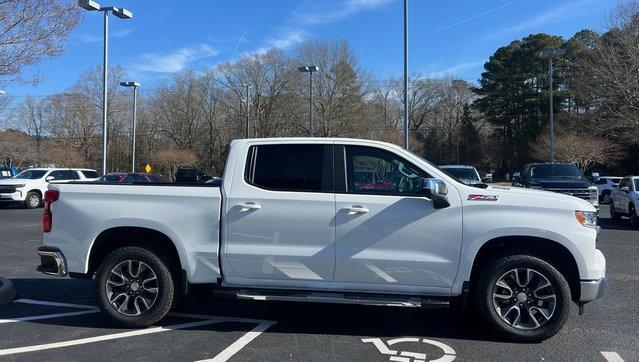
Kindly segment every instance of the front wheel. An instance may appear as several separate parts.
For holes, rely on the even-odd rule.
[[[32,192],[28,192],[26,198],[24,202],[24,206],[27,208],[32,209],[38,208],[41,204],[42,200],[40,194],[36,192],[30,191]]]
[[[175,285],[173,275],[169,269],[156,253],[141,247],[124,247],[115,250],[105,258],[97,273],[96,294],[98,305],[102,312],[119,325],[136,328],[151,326],[166,316],[172,307],[175,297]]]
[[[477,303],[477,309],[484,320],[492,330],[510,340],[524,342],[538,342],[551,337],[560,331],[568,319],[570,307],[570,290],[567,282],[560,272],[551,265],[539,258],[527,255],[512,255],[499,258],[481,271],[473,289],[474,299]]]
[[[637,213],[635,209],[634,205],[630,205],[629,210],[629,219],[630,225],[634,227],[638,227],[639,225],[639,218],[637,217]]]

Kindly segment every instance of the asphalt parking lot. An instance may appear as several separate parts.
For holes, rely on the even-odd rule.
[[[639,230],[629,228],[626,222],[610,221],[607,207],[603,207],[600,222],[602,229],[598,244],[607,259],[609,288],[604,298],[587,305],[585,315],[579,317],[575,306],[569,322],[560,334],[540,344],[520,344],[503,342],[486,334],[481,325],[466,321],[457,311],[313,304],[252,302],[191,296],[182,301],[175,312],[158,326],[140,330],[121,329],[109,323],[95,310],[91,281],[49,277],[34,271],[40,259],[34,253],[41,240],[41,210],[0,209],[0,276],[12,279],[20,299],[0,308],[0,360],[180,360],[191,361],[211,359],[216,361],[235,360],[275,361],[288,360],[385,361],[520,360],[639,361]]]

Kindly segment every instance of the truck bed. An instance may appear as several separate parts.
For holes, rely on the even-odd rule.
[[[130,228],[132,236],[138,228],[158,231],[174,242],[188,280],[192,283],[214,283],[220,275],[219,262],[220,217],[222,201],[220,186],[213,184],[173,184],[169,183],[139,184],[103,184],[84,182],[77,183],[51,184],[48,188],[60,191],[58,200],[52,204],[53,226],[51,232],[44,234],[44,245],[52,244],[61,249],[66,257],[70,273],[88,273],[88,256],[96,240],[106,232],[115,228]]]

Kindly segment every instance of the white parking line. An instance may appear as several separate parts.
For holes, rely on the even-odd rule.
[[[86,310],[73,312],[61,313],[42,315],[31,316],[21,317],[9,319],[0,319],[0,324],[20,322],[27,321],[39,320],[57,318],[74,316],[90,314],[98,313],[99,311],[97,308],[92,310]]]
[[[0,356],[10,355],[28,352],[40,351],[45,350],[73,346],[111,340],[157,333],[175,330],[195,327],[219,323],[224,320],[216,318],[207,320],[160,327],[153,327],[145,329],[111,334],[60,342],[23,347],[4,349],[0,351]]]
[[[203,319],[202,321],[172,325],[164,327],[153,327],[145,329],[86,338],[61,342],[0,350],[0,356],[67,347],[110,340],[150,334],[226,322],[257,324],[253,329],[245,334],[209,361],[221,362],[226,361],[265,331],[278,322],[268,320],[195,314],[183,313],[170,313],[170,316],[195,319]],[[95,306],[89,305],[54,302],[28,299],[18,299],[13,302],[37,305],[53,306],[86,309],[81,311],[23,317],[0,320],[0,324],[25,321],[74,316],[100,312]]]
[[[74,304],[70,303],[65,303],[46,301],[37,300],[29,299],[19,299],[12,301],[15,303],[22,303],[38,305],[66,307],[73,308],[92,309],[96,309],[97,307],[93,305]]]
[[[198,362],[223,362],[227,361],[234,355],[262,333],[277,322],[271,321],[263,322],[257,325],[253,330],[249,331],[228,347],[217,355],[212,359],[204,360]]]
[[[608,362],[624,362],[624,361],[617,352],[612,352],[602,351],[601,354]]]

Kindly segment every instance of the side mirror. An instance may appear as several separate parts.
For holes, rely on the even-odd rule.
[[[434,178],[424,178],[423,183],[422,190],[425,196],[431,200],[435,209],[445,208],[451,205],[449,202],[446,195],[448,194],[446,183],[442,180]]]
[[[54,176],[47,176],[45,179],[46,182],[49,182],[56,179],[55,178]]]
[[[628,193],[629,193],[629,188],[628,186],[624,186],[620,188],[620,190],[625,192]]]

